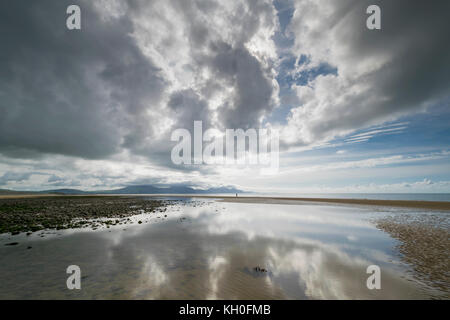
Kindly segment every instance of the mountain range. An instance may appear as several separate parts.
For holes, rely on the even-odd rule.
[[[230,186],[226,187],[218,187],[203,189],[192,187],[193,186],[181,185],[158,186],[150,185],[135,185],[133,186],[127,186],[122,188],[110,190],[86,191],[75,189],[61,189],[45,190],[36,192],[30,191],[19,191],[0,189],[0,194],[22,194],[26,193],[67,194],[67,195],[72,194],[209,194],[232,193],[242,193],[243,191]]]

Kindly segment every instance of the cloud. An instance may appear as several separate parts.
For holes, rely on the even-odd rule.
[[[386,135],[399,134],[403,132],[407,127],[407,123],[395,123],[393,124],[385,125],[381,126],[368,128],[368,130],[364,130],[356,134],[353,134],[345,138],[344,142],[351,143],[363,142],[367,141],[375,136]]]
[[[375,157],[367,157],[361,160],[355,160],[350,158],[334,162],[326,162],[321,164],[309,163],[298,166],[299,161],[294,158],[290,162],[298,165],[294,165],[291,169],[288,168],[286,172],[292,173],[297,172],[324,172],[334,170],[365,168],[382,167],[386,166],[403,165],[418,163],[422,163],[439,160],[448,159],[449,157],[448,151],[442,151],[440,152],[436,152],[425,154],[416,154],[408,155],[398,154],[389,156]]]
[[[426,178],[424,180],[409,182],[404,182],[388,184],[368,184],[348,185],[344,187],[334,187],[322,186],[313,188],[315,193],[316,192],[349,193],[347,192],[356,193],[447,193],[450,189],[450,181],[446,180],[434,182]]]
[[[277,91],[273,61],[276,57],[275,46],[271,38],[277,26],[275,9],[270,1],[190,1],[105,1],[49,1],[31,2],[20,0],[10,4],[2,4],[0,21],[3,38],[0,63],[0,113],[0,152],[13,157],[26,158],[40,157],[44,154],[57,154],[92,159],[106,159],[125,150],[148,157],[149,161],[170,165],[170,132],[179,127],[190,129],[194,120],[203,120],[206,126],[239,128],[259,125],[262,120],[276,105]],[[71,3],[80,4],[82,15],[82,31],[70,31],[65,28],[66,8]]]
[[[448,97],[450,82],[450,44],[442,39],[449,38],[450,22],[446,17],[450,7],[449,1],[436,1],[432,3],[403,1],[367,1],[297,0],[295,4],[295,11],[288,30],[296,37],[292,52],[297,58],[297,74],[312,70],[325,63],[336,68],[336,74],[321,74],[304,83],[292,85],[302,104],[292,109],[287,126],[284,130],[284,139],[287,144],[309,144],[332,139],[349,133],[354,130],[396,119],[404,115],[425,110],[429,106]],[[371,4],[379,4],[382,12],[382,29],[373,31],[366,28],[366,8]],[[301,61],[301,56],[309,59]]]
[[[223,180],[230,184],[241,179],[243,173],[231,174],[232,169],[203,166],[178,167],[170,161],[170,152],[175,143],[170,140],[172,131],[179,128],[192,129],[194,120],[203,120],[203,129],[277,127],[281,130],[282,146],[312,148],[318,145],[330,148],[335,138],[343,138],[339,145],[349,149],[376,136],[403,132],[408,124],[384,125],[404,115],[422,111],[447,97],[450,83],[449,23],[446,15],[450,6],[447,1],[436,1],[431,4],[400,1],[264,0],[165,0],[33,1],[18,0],[0,5],[0,175],[8,186],[39,188],[50,184],[94,188],[119,186],[135,181],[155,181],[159,183],[198,182],[206,184]],[[365,28],[366,5],[375,3],[382,7],[382,31],[370,31]],[[80,4],[82,15],[82,31],[69,31],[66,27],[66,9],[69,4]],[[337,169],[369,167],[372,159],[349,161],[347,165],[336,164]],[[393,163],[408,162],[407,157],[391,158],[387,155],[381,158]],[[13,181],[8,174],[20,172],[30,179]],[[310,169],[322,168],[325,164],[317,162]],[[292,169],[290,160],[280,165]]]
[[[214,75],[226,80],[226,82],[234,88],[234,95],[231,99],[220,106],[219,111],[225,128],[241,128],[246,129],[260,126],[262,116],[271,112],[276,103],[272,97],[273,93],[277,92],[277,86],[272,83],[272,79],[268,76],[269,72],[263,68],[256,57],[252,55],[245,47],[238,47],[234,48],[226,44],[221,43],[213,48],[220,52],[209,61],[209,67],[212,71]]]
[[[38,153],[52,153],[78,156],[86,158],[103,158],[115,153],[120,149],[122,140],[141,130],[151,131],[151,123],[146,121],[145,111],[150,101],[157,104],[165,83],[159,74],[159,70],[139,49],[130,35],[133,29],[132,23],[124,17],[103,22],[88,2],[81,2],[84,25],[82,31],[70,31],[65,28],[65,10],[70,1],[47,1],[31,2],[18,0],[13,3],[1,3],[0,20],[3,41],[0,56],[0,85],[1,89],[0,110],[0,152],[13,155],[18,150]]]
[[[136,29],[135,36],[142,50],[160,65],[165,75],[172,83],[174,92],[190,90],[207,102],[208,109],[202,113],[207,116],[216,128],[246,128],[259,125],[263,117],[271,112],[277,102],[278,85],[275,79],[276,48],[272,37],[277,27],[276,12],[271,1],[185,1],[175,0],[173,1],[153,1],[149,6],[148,2],[136,1],[133,12]]]
[[[32,173],[11,172],[10,172],[7,172],[1,176],[0,179],[0,185],[5,185],[10,182],[19,182],[24,181],[29,179],[32,174]]]

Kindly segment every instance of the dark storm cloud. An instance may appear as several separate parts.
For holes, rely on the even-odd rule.
[[[450,95],[450,41],[450,20],[448,16],[450,9],[450,1],[399,1],[324,1],[314,2],[298,1],[296,16],[289,30],[296,34],[297,54],[309,53],[313,59],[322,54],[337,68],[336,78],[328,77],[328,84],[323,81],[319,91],[314,88],[322,79],[308,83],[316,92],[315,97],[310,99],[304,90],[298,97],[306,103],[304,110],[296,109],[293,122],[308,138],[298,142],[307,143],[316,140],[328,139],[337,134],[390,120],[412,113],[423,110],[439,101],[443,101]],[[370,30],[366,28],[367,6],[377,4],[381,9],[381,30]],[[308,22],[306,17],[310,13],[317,21],[313,29],[307,30]],[[303,2],[308,4],[302,7]]]
[[[176,119],[176,124],[173,126],[176,128],[184,128],[189,130],[193,132],[194,121],[202,121],[204,127],[209,128],[211,124],[209,119],[210,113],[209,113],[207,101],[203,100],[199,95],[192,90],[188,89],[174,92],[170,97],[168,104],[169,108],[173,111],[173,119]]]
[[[221,15],[221,8],[213,1],[182,1],[178,0],[170,2],[180,10],[188,23],[186,32],[191,45],[192,55],[196,63],[193,67],[197,69],[206,68],[214,75],[201,90],[207,100],[213,92],[234,88],[235,94],[232,99],[224,101],[218,112],[220,113],[218,125],[227,128],[240,128],[259,127],[262,116],[269,114],[274,107],[272,99],[275,89],[272,82],[273,76],[271,72],[272,65],[264,66],[262,62],[250,52],[246,45],[261,28],[273,26],[274,8],[270,2],[253,0],[241,2],[237,1],[237,10],[226,17],[230,23],[230,29],[234,29],[232,38],[212,34],[199,13]],[[225,34],[229,30],[223,30]]]
[[[380,91],[393,99],[385,108],[396,106],[401,109],[417,106],[430,99],[439,99],[450,94],[450,41],[450,19],[448,19],[450,10],[450,1],[435,1],[431,2],[421,1],[382,1],[384,16],[383,15],[384,30],[383,34],[376,34],[371,37],[363,36],[356,42],[354,47],[360,54],[381,49],[394,51],[394,59],[379,72],[376,79]]]
[[[125,17],[103,21],[88,2],[70,1],[30,1],[19,0],[0,2],[0,99],[0,152],[15,156],[32,156],[33,152],[54,153],[90,158],[100,158],[113,154],[120,149],[121,137],[133,136],[142,126],[142,115],[149,102],[157,103],[164,88],[164,81],[159,74],[159,70],[141,53],[130,34],[133,30],[132,23]],[[71,4],[79,4],[82,9],[82,31],[69,31],[66,27],[66,8]],[[150,123],[146,123],[146,135],[149,131]]]
[[[109,12],[106,6],[114,6],[114,1],[95,3],[88,1],[32,1],[19,0],[0,3],[0,114],[0,153],[10,157],[39,159],[46,154],[59,154],[91,159],[105,159],[124,150],[147,157],[156,164],[170,165],[170,132],[177,128],[191,129],[195,120],[202,120],[205,128],[216,126],[220,128],[245,128],[259,125],[261,118],[272,111],[274,90],[270,61],[255,57],[246,46],[255,34],[267,25],[273,27],[274,10],[269,1],[232,1],[232,9],[218,1],[195,0],[191,1],[146,1],[132,0],[120,2],[123,12],[116,15]],[[194,74],[207,70],[212,75],[210,79],[193,80],[193,85],[175,85],[166,79],[167,66],[159,60],[157,65],[151,51],[144,53],[143,46],[157,51],[162,58],[177,52],[179,43],[187,40],[189,60],[184,67]],[[66,28],[66,7],[71,4],[80,4],[82,17],[82,31],[71,31]],[[233,92],[225,97],[216,111],[210,108],[210,98],[220,92]],[[144,19],[137,21],[146,10],[154,11],[167,28],[162,27],[160,20]],[[153,127],[161,123],[170,123],[174,126],[165,132]],[[222,27],[213,18],[222,16],[226,19]],[[162,36],[163,42],[155,43],[152,35]],[[173,10],[183,18],[175,19],[169,14]],[[167,59],[170,69],[174,62]]]
[[[378,3],[382,10],[382,32],[372,32],[366,28],[356,28],[353,32],[349,29],[346,38],[350,45],[348,59],[360,59],[366,56],[373,56],[389,54],[393,57],[387,64],[372,74],[367,75],[374,85],[373,92],[380,99],[379,107],[367,111],[367,117],[376,117],[380,115],[420,108],[422,104],[431,100],[438,100],[450,94],[450,42],[445,39],[450,39],[450,20],[448,16],[450,9],[450,1],[405,1],[374,1],[358,2],[357,7],[360,14],[355,17],[363,17],[364,19],[355,19],[357,24],[361,25],[365,23],[365,8],[371,3]],[[387,102],[383,103],[384,98],[388,98]]]
[[[274,90],[270,79],[267,75],[260,62],[252,55],[248,51],[245,47],[232,47],[224,43],[220,43],[213,46],[213,52],[216,54],[210,58],[209,66],[216,76],[220,79],[224,79],[227,85],[235,87],[236,93],[233,101],[228,101],[221,107],[220,111],[223,118],[223,123],[226,128],[248,128],[259,127],[261,116],[271,111],[274,106],[271,99]]]
[[[204,127],[239,128],[258,127],[263,116],[270,114],[275,106],[272,96],[277,95],[273,71],[274,61],[267,57],[255,55],[249,48],[249,42],[259,31],[272,32],[275,13],[272,3],[265,1],[238,1],[224,4],[206,0],[151,2],[134,0],[124,1],[125,14],[105,17],[87,1],[29,1],[19,0],[0,3],[0,153],[14,157],[39,158],[44,152],[98,159],[105,158],[126,149],[162,164],[170,159],[170,129],[162,135],[153,128],[157,119],[147,113],[151,111],[163,121],[170,120],[174,128],[191,128],[194,120],[203,120]],[[277,1],[278,7],[283,8],[290,4],[288,13],[278,12],[284,34],[295,38],[295,55],[310,54],[312,59],[324,52],[331,52],[329,64],[337,71],[332,75],[340,86],[325,87],[326,93],[317,92],[310,105],[303,105],[292,113],[296,143],[308,143],[419,110],[429,103],[446,98],[450,82],[450,21],[447,17],[450,7],[449,1],[420,2],[400,1],[299,1]],[[184,68],[196,76],[206,70],[211,76],[190,86],[174,85],[164,78],[162,70],[138,45],[135,35],[136,17],[150,7],[170,27],[153,30],[152,20],[148,19],[148,34],[164,33],[162,43],[147,43],[163,57],[177,50],[177,45],[185,40],[189,48],[181,52],[190,55]],[[365,27],[366,9],[369,4],[378,4],[382,9],[382,31],[370,31]],[[66,7],[74,2],[82,7],[82,31],[66,30]],[[215,110],[210,107],[211,100],[220,92],[233,92],[223,98]],[[341,77],[345,70],[355,71],[352,79],[345,82]],[[226,27],[214,25],[216,16],[226,19]],[[169,15],[168,7],[180,15],[175,19]],[[359,84],[370,88],[358,92],[354,90]],[[235,5],[230,12],[222,13],[230,3]],[[316,80],[308,78],[306,85],[313,87]],[[304,27],[309,20],[315,18],[317,22]],[[309,133],[309,139],[302,139],[303,132]],[[311,73],[317,65],[301,73]],[[292,4],[296,9],[291,22]],[[284,92],[283,101],[291,96]],[[308,100],[300,95],[301,103]],[[168,103],[159,107],[161,101]]]

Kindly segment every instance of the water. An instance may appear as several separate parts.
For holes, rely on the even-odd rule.
[[[141,215],[133,218],[134,222],[141,220],[143,224],[124,225],[102,230],[72,230],[52,232],[41,237],[42,231],[31,235],[0,235],[0,299],[301,299],[422,299],[442,297],[442,293],[414,278],[412,267],[402,262],[396,249],[397,241],[375,227],[372,220],[387,214],[397,214],[396,209],[391,210],[352,206],[315,205],[293,205],[219,202],[208,200],[179,203],[163,214]],[[82,273],[82,290],[68,290],[66,286],[66,268],[70,265],[79,265]],[[379,265],[382,273],[381,290],[369,290],[366,285],[368,275],[365,271],[369,265]],[[254,272],[256,266],[265,268],[268,272]],[[4,246],[6,242],[19,242],[17,246]]]
[[[397,200],[420,201],[450,201],[450,193],[274,193],[270,194],[260,193],[243,193],[239,195],[252,196],[279,197],[308,198],[326,198],[349,199],[359,199],[382,200]]]

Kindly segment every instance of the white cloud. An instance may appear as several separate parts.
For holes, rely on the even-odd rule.
[[[356,130],[394,120],[404,115],[422,111],[434,103],[448,97],[448,84],[450,77],[436,66],[448,66],[448,54],[445,58],[439,52],[443,33],[440,12],[448,9],[448,3],[439,1],[432,6],[404,1],[382,2],[383,26],[381,31],[368,30],[365,25],[366,14],[365,10],[371,1],[296,0],[295,5],[295,12],[289,29],[295,38],[292,54],[297,57],[306,56],[308,61],[297,66],[297,72],[314,72],[315,68],[325,63],[337,69],[336,73],[320,75],[304,85],[292,85],[301,103],[291,111],[287,126],[283,128],[283,141],[289,145],[304,145],[321,143],[347,135]],[[357,137],[350,142],[363,142],[371,138],[370,134]],[[431,18],[431,11],[434,11],[435,18]],[[414,17],[421,16],[421,23]],[[426,47],[430,50],[419,50]]]
[[[295,39],[292,47],[277,47],[274,37],[280,29],[277,13],[272,0],[177,0],[81,1],[86,25],[81,33],[65,34],[57,27],[60,21],[56,12],[63,12],[67,0],[55,1],[43,0],[39,4],[16,1],[0,13],[8,12],[21,18],[0,19],[1,28],[8,36],[1,47],[0,104],[0,174],[2,187],[23,189],[62,186],[97,189],[136,182],[153,181],[167,183],[189,181],[205,184],[234,184],[252,188],[288,184],[329,177],[344,179],[357,173],[367,175],[384,166],[399,166],[396,175],[407,175],[401,165],[416,165],[445,158],[445,154],[401,154],[369,155],[354,160],[347,150],[378,135],[399,134],[408,127],[408,123],[382,124],[421,110],[447,96],[450,79],[448,45],[443,39],[448,39],[448,1],[436,1],[433,6],[401,0],[383,3],[383,31],[375,33],[365,29],[365,7],[371,1],[292,0],[295,13],[285,33]],[[269,178],[259,176],[259,169],[198,167],[178,168],[170,161],[170,133],[177,128],[192,128],[194,120],[202,120],[205,126],[218,128],[277,127],[281,130],[282,146],[297,151],[337,147],[343,149],[331,152],[333,156],[339,155],[340,161],[317,159],[311,162],[302,154],[282,153],[280,175]],[[325,64],[337,71],[313,77],[304,85],[294,84],[290,93],[298,98],[284,125],[265,122],[280,103],[280,91],[277,78],[281,61],[287,61],[287,51],[299,61],[302,54],[308,62],[296,64],[287,74],[299,78]]]

